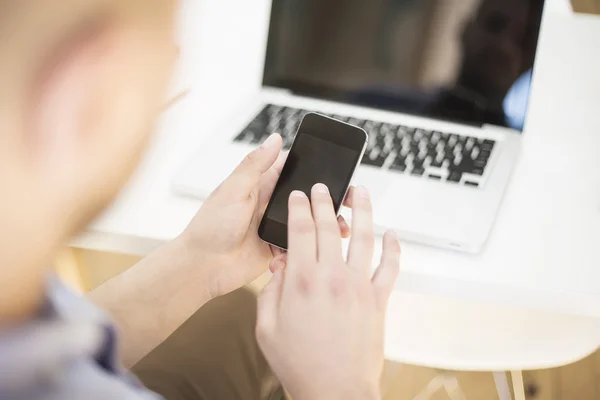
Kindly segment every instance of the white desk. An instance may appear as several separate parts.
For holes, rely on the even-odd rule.
[[[403,244],[403,272],[398,283],[398,292],[428,297],[514,307],[571,316],[600,317],[600,51],[598,45],[600,34],[600,18],[589,16],[569,16],[548,14],[543,31],[524,147],[491,237],[484,251],[476,257],[413,244]],[[207,135],[218,134],[218,126],[236,106],[258,88],[260,80],[264,21],[247,15],[266,15],[262,2],[229,1],[200,1],[196,7],[187,7],[183,32],[185,65],[192,73],[193,89],[191,94],[166,114],[146,157],[133,179],[111,209],[91,226],[74,244],[84,248],[144,255],[161,243],[174,237],[182,231],[201,203],[175,196],[170,190],[170,180],[176,170],[193,152]]]

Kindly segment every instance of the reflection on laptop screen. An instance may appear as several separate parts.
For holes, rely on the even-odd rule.
[[[529,95],[530,78],[536,52],[544,0],[274,0],[264,79],[264,85],[287,88],[305,95],[478,125],[491,124],[522,129]]]

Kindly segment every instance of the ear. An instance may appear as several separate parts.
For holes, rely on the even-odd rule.
[[[27,118],[32,124],[29,134],[33,158],[32,168],[37,192],[46,199],[48,209],[61,218],[69,234],[79,229],[105,207],[112,199],[135,165],[135,154],[132,143],[140,141],[140,133],[131,129],[131,119],[140,119],[138,110],[134,106],[129,110],[132,118],[123,118],[123,100],[128,101],[127,94],[122,77],[118,70],[121,65],[131,65],[131,58],[122,56],[127,52],[123,45],[122,34],[112,26],[108,25],[91,34],[87,34],[68,43],[56,52],[58,57],[45,65],[33,92],[31,113]],[[118,151],[110,151],[119,145]]]
[[[32,139],[38,171],[52,188],[70,192],[87,192],[93,196],[111,197],[128,176],[136,163],[161,104],[173,59],[173,48],[165,45],[160,33],[152,35],[139,30],[109,26],[104,29],[86,36],[61,53],[60,59],[48,67],[35,91],[32,115],[28,119],[33,122]]]
[[[31,122],[30,141],[33,145],[34,159],[37,165],[47,178],[64,173],[65,168],[70,169],[74,167],[72,163],[76,161],[91,133],[85,131],[86,121],[93,109],[95,87],[101,76],[102,63],[108,50],[108,33],[105,29],[81,37],[76,41],[64,45],[57,57],[44,66],[33,91],[31,114],[28,118]]]
[[[34,106],[28,119],[33,122],[32,136],[36,174],[42,178],[39,182],[42,189],[58,208],[74,220],[72,225],[79,227],[111,201],[133,170],[141,154],[162,104],[175,55],[170,26],[167,22],[157,27],[153,19],[143,18],[139,20],[115,20],[114,25],[108,24],[102,29],[72,44],[62,52],[58,61],[49,66],[35,92]]]

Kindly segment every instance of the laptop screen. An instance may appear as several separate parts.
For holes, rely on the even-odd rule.
[[[302,95],[476,125],[491,124],[522,130],[525,121],[531,78],[539,35],[544,0],[274,0],[263,83],[268,86],[285,88]]]

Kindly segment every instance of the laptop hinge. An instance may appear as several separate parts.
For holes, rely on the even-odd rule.
[[[487,124],[483,124],[482,127],[484,130],[489,131],[507,134],[509,134],[522,133],[518,130],[502,126]]]
[[[283,88],[268,86],[264,86],[262,89],[270,94],[283,95],[283,94],[290,95],[294,93],[291,90]]]

